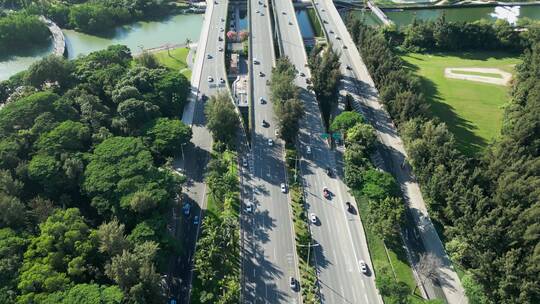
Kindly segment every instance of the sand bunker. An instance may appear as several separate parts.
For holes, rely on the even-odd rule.
[[[512,77],[512,74],[501,70],[497,68],[445,68],[445,77],[450,78],[481,82],[504,86],[508,85],[508,84]],[[487,73],[485,74],[497,74],[501,75],[501,78],[497,78],[493,77],[477,75],[462,74],[459,72]]]

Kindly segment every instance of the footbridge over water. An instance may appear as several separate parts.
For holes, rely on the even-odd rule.
[[[54,46],[53,53],[54,54],[58,56],[64,56],[66,51],[66,44],[65,37],[63,33],[56,23],[49,19],[44,16],[40,16],[39,19],[43,22],[45,23],[52,35],[53,39]]]

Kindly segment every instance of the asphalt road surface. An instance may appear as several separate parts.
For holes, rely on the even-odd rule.
[[[313,238],[318,245],[312,248],[317,266],[322,303],[383,303],[375,287],[371,262],[362,225],[358,214],[347,211],[345,204],[348,200],[358,211],[354,198],[349,195],[348,189],[342,179],[342,172],[338,170],[334,154],[321,136],[324,130],[319,108],[314,93],[308,90],[306,79],[310,77],[310,72],[307,66],[307,57],[293,7],[292,2],[284,0],[275,2],[284,55],[289,57],[298,71],[304,73],[306,77],[298,76],[296,82],[301,90],[300,96],[305,105],[305,117],[302,121],[299,137],[299,153],[301,157],[300,168],[303,179],[308,212],[316,215],[318,223],[310,225]],[[358,263],[362,260],[368,264],[368,272],[363,274]],[[327,187],[332,194],[330,199],[323,198],[323,187]],[[326,172],[327,167],[333,171],[330,177]],[[311,153],[306,152],[309,145]]]
[[[281,183],[286,183],[286,176],[283,158],[283,144],[276,135],[277,126],[269,96],[269,88],[267,84],[275,61],[272,37],[268,0],[258,1],[250,1],[251,21],[252,57],[250,64],[253,108],[252,150],[242,155],[248,165],[242,169],[242,195],[244,208],[249,201],[254,207],[252,212],[243,211],[242,221],[243,245],[243,303],[301,303],[299,291],[290,289],[289,277],[299,278],[288,193],[282,193],[280,187]],[[268,125],[262,125],[263,119]],[[270,138],[274,144],[269,144]],[[263,98],[262,104],[259,98]]]
[[[187,249],[185,255],[180,257],[175,268],[181,276],[181,286],[174,293],[178,303],[189,303],[191,285],[193,277],[193,257],[196,247],[196,242],[199,235],[200,225],[193,225],[194,216],[202,217],[206,202],[206,187],[203,177],[211,149],[212,137],[205,125],[206,121],[204,111],[205,102],[203,96],[209,97],[216,94],[221,90],[227,90],[225,83],[220,83],[220,78],[226,80],[224,51],[219,51],[219,48],[225,49],[225,35],[227,28],[224,21],[226,21],[228,1],[224,0],[219,0],[217,4],[209,1],[204,18],[203,27],[197,48],[197,52],[191,81],[192,87],[192,100],[184,109],[183,121],[192,126],[193,136],[190,144],[186,145],[182,152],[186,161],[175,162],[176,170],[184,171],[188,181],[183,188],[182,204],[190,203],[192,207],[189,216],[179,215],[179,233],[184,239],[184,243]],[[224,41],[218,41],[218,37],[222,37]],[[208,81],[208,76],[212,77],[213,81]]]
[[[463,288],[450,262],[439,237],[431,222],[418,184],[414,179],[411,169],[406,163],[406,153],[401,139],[388,114],[378,101],[378,95],[373,82],[350,35],[347,30],[345,25],[333,3],[329,0],[317,0],[315,6],[322,19],[326,21],[323,26],[333,46],[342,53],[341,59],[345,86],[345,90],[355,98],[354,108],[363,113],[375,128],[379,139],[382,144],[379,150],[385,167],[395,176],[403,191],[405,200],[409,208],[409,217],[416,226],[417,233],[412,233],[410,229],[405,232],[405,239],[410,244],[421,242],[425,251],[433,253],[442,260],[443,266],[438,273],[437,283],[432,282],[425,287],[429,297],[441,297],[441,288],[448,303],[467,303]],[[411,249],[417,249],[422,246],[412,245]],[[414,256],[418,256],[417,251]]]

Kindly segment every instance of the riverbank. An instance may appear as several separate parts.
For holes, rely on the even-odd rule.
[[[66,50],[68,59],[74,59],[81,55],[86,55],[92,52],[104,49],[111,45],[120,44],[128,46],[133,54],[139,53],[141,49],[153,49],[162,47],[168,44],[172,46],[180,46],[188,41],[198,41],[201,31],[201,27],[203,20],[203,15],[197,14],[179,14],[170,16],[158,21],[141,21],[126,25],[119,26],[112,30],[110,35],[105,37],[95,35],[91,35],[71,30],[61,30],[65,38]],[[53,52],[53,44],[42,48],[11,56],[0,62],[0,81],[5,80],[17,73],[26,70],[30,65]]]

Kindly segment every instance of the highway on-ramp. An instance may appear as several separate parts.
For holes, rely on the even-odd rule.
[[[243,155],[248,166],[242,168],[242,195],[244,209],[242,213],[243,253],[243,303],[301,303],[300,293],[289,286],[289,278],[292,277],[298,280],[298,270],[288,193],[282,193],[280,187],[281,183],[286,183],[286,176],[283,158],[283,144],[276,135],[277,124],[270,99],[268,83],[275,62],[268,0],[250,1],[251,49],[250,67],[252,92],[251,100],[252,112],[251,152]],[[249,213],[245,209],[251,203],[254,209]],[[264,127],[263,120],[267,123]],[[271,146],[268,140],[272,140]]]
[[[439,297],[438,290],[442,289],[447,302],[461,304],[467,302],[462,285],[446,253],[442,243],[431,221],[418,184],[415,180],[410,167],[406,163],[407,155],[402,141],[390,117],[378,100],[378,93],[366,67],[342,19],[331,0],[314,0],[316,10],[323,20],[323,27],[335,49],[341,52],[341,59],[344,77],[345,89],[355,100],[353,105],[355,109],[363,113],[377,131],[377,135],[382,145],[379,150],[384,162],[384,166],[395,176],[403,191],[405,200],[408,205],[412,220],[416,225],[416,229],[419,233],[418,242],[422,243],[425,251],[435,254],[443,262],[443,266],[438,272],[438,283],[427,286],[426,290],[430,298]],[[405,239],[412,241],[416,234],[406,230]]]
[[[193,216],[202,217],[206,202],[206,186],[204,182],[204,173],[211,149],[212,143],[212,137],[206,126],[206,121],[204,113],[205,98],[217,94],[218,91],[227,89],[225,83],[220,83],[220,78],[226,80],[225,61],[224,54],[227,10],[228,0],[220,0],[216,2],[208,1],[200,38],[197,45],[197,51],[191,81],[191,93],[189,103],[185,106],[182,121],[192,128],[193,136],[190,144],[186,145],[182,152],[186,161],[178,161],[174,164],[176,170],[183,171],[187,178],[187,181],[183,188],[183,196],[182,203],[190,203],[192,207],[190,215],[180,217],[186,249],[185,256],[181,256],[176,269],[182,276],[181,288],[177,291],[179,303],[189,303],[191,287],[193,276],[193,258],[200,227],[200,225],[193,225]],[[213,78],[212,82],[208,82],[208,76]],[[218,41],[218,37],[222,37],[222,41]]]
[[[327,144],[321,137],[324,129],[318,105],[314,93],[308,89],[306,78],[310,78],[310,72],[307,66],[307,57],[292,2],[285,0],[275,0],[275,10],[283,48],[283,55],[288,56],[299,72],[296,83],[300,88],[300,96],[305,108],[305,116],[301,123],[298,151],[301,158],[300,167],[304,185],[306,202],[309,213],[314,213],[317,217],[317,223],[310,225],[312,236],[318,245],[313,247],[313,251],[317,265],[321,299],[322,303],[383,303],[375,287],[371,263],[362,224],[358,215],[348,212],[344,202],[350,201],[356,207],[355,199],[349,195],[349,190],[343,181],[342,171],[336,170],[335,156]],[[367,274],[362,273],[359,266],[359,260],[366,261],[369,270]],[[330,200],[323,197],[323,187],[327,187],[333,194]],[[330,177],[325,171],[328,167],[334,172]],[[311,153],[306,152],[309,145]],[[305,76],[299,74],[304,72]]]

